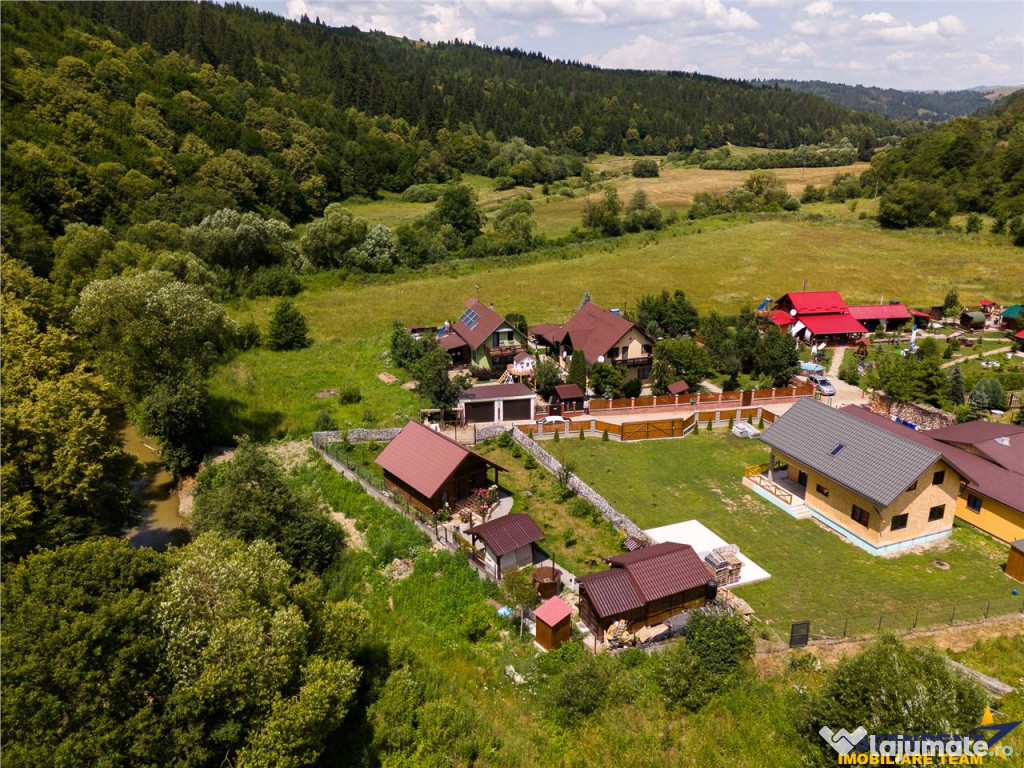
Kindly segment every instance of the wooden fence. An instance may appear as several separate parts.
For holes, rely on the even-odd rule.
[[[540,436],[558,434],[565,439],[578,434],[581,429],[586,433],[599,434],[607,431],[610,436],[622,441],[684,437],[697,426],[697,420],[702,430],[712,423],[720,428],[731,420],[735,422],[750,421],[756,424],[762,420],[766,423],[774,423],[777,415],[760,407],[730,408],[702,411],[680,418],[628,421],[620,424],[607,422],[594,417],[576,418],[573,422],[538,425],[521,425],[520,430],[531,436]]]
[[[603,411],[630,410],[652,410],[685,409],[706,410],[735,407],[747,407],[779,402],[786,402],[805,396],[812,396],[815,391],[813,385],[802,384],[794,386],[775,388],[717,393],[703,393],[691,395],[667,395],[609,399],[592,397],[589,401],[589,409],[591,414]]]

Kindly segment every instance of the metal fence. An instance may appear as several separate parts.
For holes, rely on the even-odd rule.
[[[814,641],[827,641],[871,636],[887,632],[907,633],[916,630],[968,624],[996,617],[1015,614],[1024,614],[1024,596],[1008,596],[988,600],[960,601],[941,604],[921,605],[911,610],[875,613],[871,612],[842,614],[824,619],[810,620],[810,639]]]

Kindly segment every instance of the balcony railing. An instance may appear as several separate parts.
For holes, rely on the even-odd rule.
[[[525,344],[515,343],[503,344],[488,347],[487,352],[488,356],[493,358],[513,356],[527,350]]]
[[[609,362],[613,365],[632,367],[648,366],[652,364],[653,356],[651,355],[644,355],[636,357],[628,357],[610,358]]]

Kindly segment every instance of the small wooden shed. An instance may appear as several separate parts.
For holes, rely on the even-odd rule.
[[[1015,541],[1011,544],[1008,559],[1005,570],[1005,574],[1018,581],[1024,582],[1024,539]]]
[[[570,640],[572,607],[555,595],[546,601],[534,611],[536,622],[536,641],[543,648],[547,650],[556,650]]]
[[[557,414],[575,413],[584,411],[584,401],[585,397],[583,392],[577,384],[563,384],[555,387],[552,402],[552,413]]]

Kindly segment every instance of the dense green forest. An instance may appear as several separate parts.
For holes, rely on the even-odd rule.
[[[819,96],[845,108],[876,113],[896,120],[918,120],[930,122],[939,122],[970,115],[988,108],[992,104],[982,91],[966,90],[940,92],[932,91],[908,91],[870,86],[842,84],[816,80],[806,81],[774,79],[750,81],[755,84],[786,89],[795,92]]]
[[[897,146],[873,158],[871,169],[862,175],[861,182],[866,191],[872,187],[884,191],[879,217],[882,224],[888,226],[931,226],[947,223],[952,212],[988,214],[996,218],[997,234],[1009,226],[1008,220],[1018,219],[1011,234],[1016,235],[1020,227],[1019,218],[1024,212],[1024,92],[1019,92],[1002,100],[985,116],[953,120],[932,130],[909,137]]]
[[[784,148],[846,137],[856,147],[871,149],[877,137],[907,132],[909,126],[840,108],[822,99],[697,75],[606,71],[527,54],[460,44],[422,45],[381,35],[289,21],[242,7],[184,3],[9,4],[3,17],[4,218],[37,226],[52,238],[73,222],[122,226],[158,219],[189,225],[224,207],[258,212],[293,223],[307,220],[333,201],[449,179],[463,170],[513,177],[518,154],[502,159],[502,145],[516,137],[554,158],[596,152],[656,154],[733,144]],[[529,176],[535,182],[567,175],[565,159]]]

